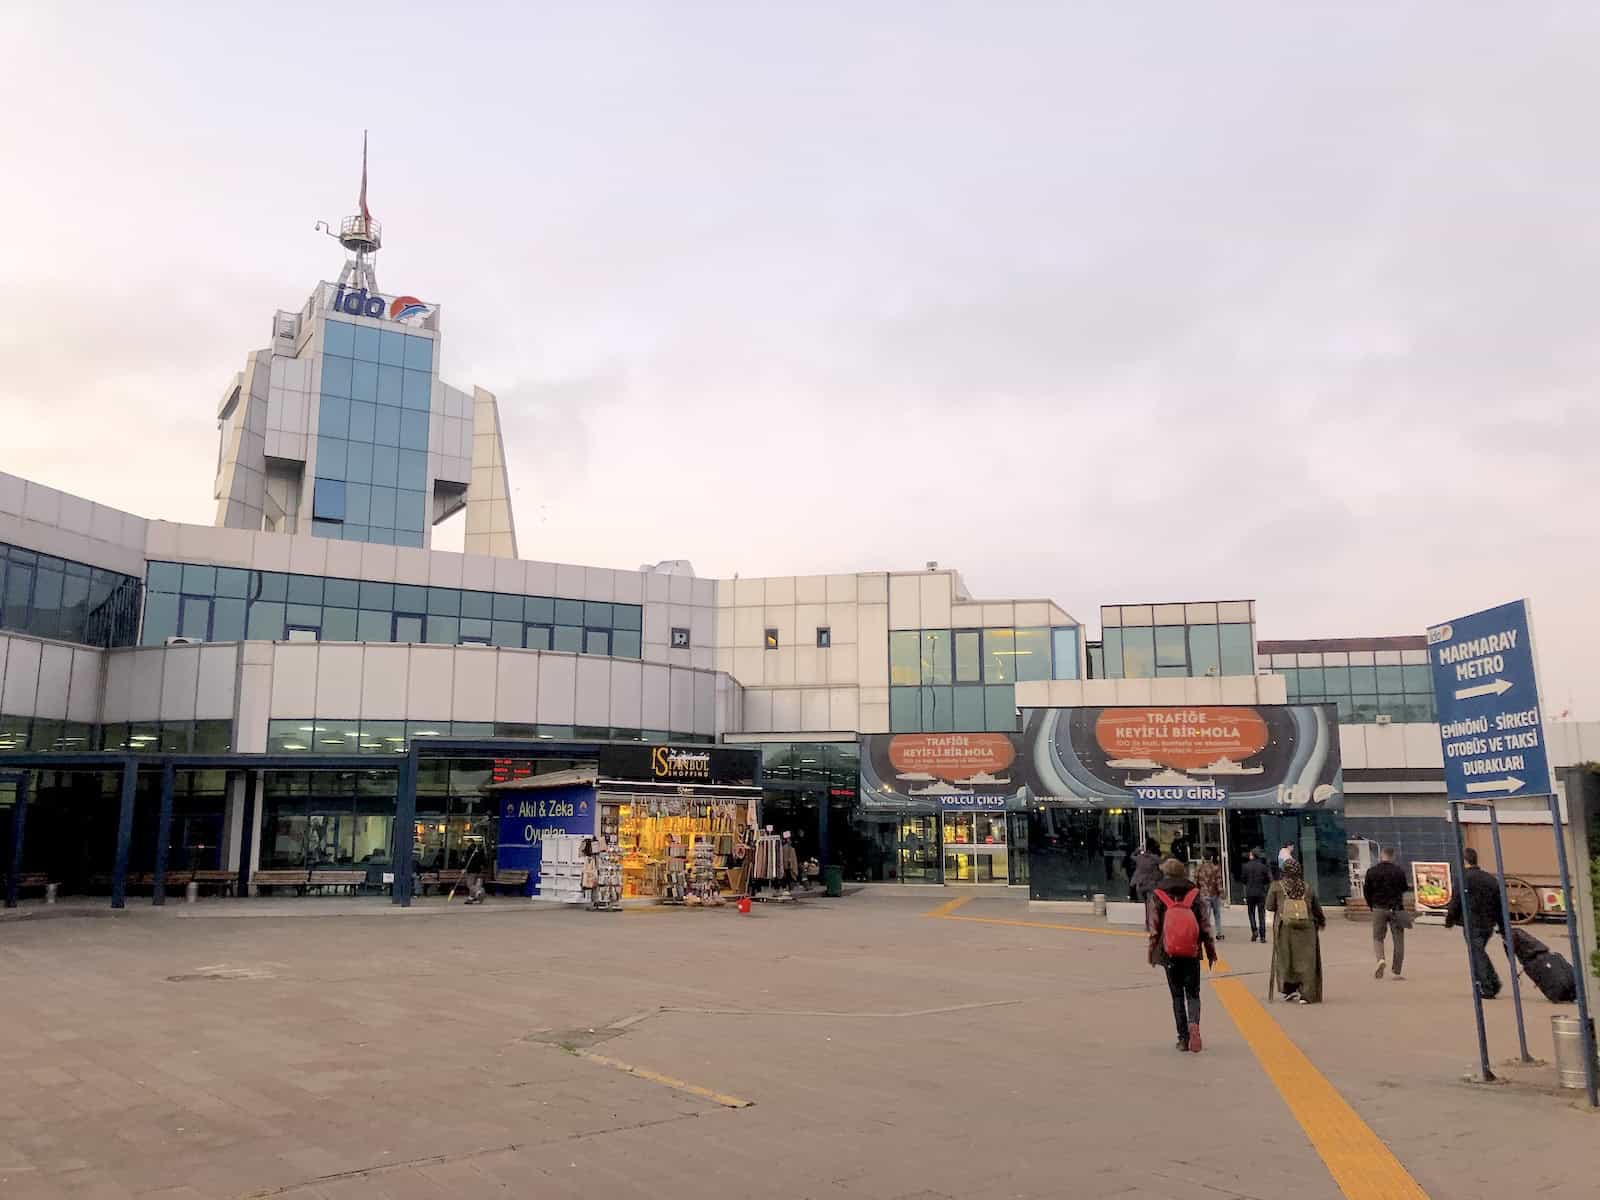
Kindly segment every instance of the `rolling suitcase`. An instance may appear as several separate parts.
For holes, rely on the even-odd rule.
[[[1576,996],[1576,984],[1573,968],[1562,955],[1554,952],[1548,952],[1523,963],[1525,973],[1535,984],[1546,998],[1553,1003],[1564,1003],[1573,1001]]]
[[[1525,966],[1533,960],[1550,952],[1550,947],[1541,940],[1521,928],[1512,929],[1512,945],[1518,961]]]

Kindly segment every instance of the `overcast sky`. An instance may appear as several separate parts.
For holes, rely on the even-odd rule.
[[[1595,402],[1600,245],[1593,122],[1600,9],[1592,4],[815,3],[94,5],[17,1],[0,7],[0,273],[8,303],[0,335],[0,468],[155,518],[211,522],[218,397],[280,308],[295,309],[342,256],[312,225],[354,210],[362,127],[371,128],[370,207],[385,229],[379,284],[442,304],[444,377],[500,396],[523,556],[624,567],[680,556],[712,576],[957,566],[977,596],[1053,598],[1095,630],[1101,603],[1255,597],[1262,637],[1398,634],[1523,594],[1534,598],[1548,707],[1600,719],[1600,419]]]

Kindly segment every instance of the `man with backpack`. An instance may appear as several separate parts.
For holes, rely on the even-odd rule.
[[[1164,967],[1172,1001],[1179,1051],[1197,1053],[1203,1049],[1200,1026],[1200,961],[1203,954],[1209,966],[1214,966],[1217,957],[1210,913],[1201,900],[1199,889],[1188,878],[1187,866],[1173,858],[1161,863],[1161,881],[1151,892],[1146,906],[1150,964]]]

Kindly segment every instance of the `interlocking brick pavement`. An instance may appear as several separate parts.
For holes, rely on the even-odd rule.
[[[1174,1053],[1166,989],[1135,939],[923,917],[952,893],[901,888],[778,909],[595,914],[499,902],[476,908],[425,906],[401,914],[380,903],[223,901],[131,908],[117,918],[0,921],[0,1197],[279,1197],[290,1200],[467,1196],[937,1198],[1063,1197],[1337,1198],[1329,1173],[1208,988],[1204,1055]],[[1327,936],[1328,1004],[1271,1010],[1278,1022],[1436,1200],[1528,1194],[1592,1197],[1594,1119],[1555,1097],[1460,1083],[1475,1053],[1459,936],[1436,929],[1413,933],[1406,983],[1372,981],[1364,927],[1334,922]],[[602,1056],[755,1103],[739,1110],[612,1069],[562,1048],[592,1041]],[[981,892],[962,913],[1049,922],[1006,893]],[[1230,938],[1227,957],[1260,993],[1266,949]],[[1550,1005],[1527,997],[1536,1053],[1548,1054]],[[1508,1000],[1490,1012],[1497,1057],[1514,1051]]]

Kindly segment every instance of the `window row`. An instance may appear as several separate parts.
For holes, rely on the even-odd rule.
[[[890,682],[892,686],[943,685],[970,683],[1007,684],[1023,681],[1078,678],[1078,628],[1070,627],[1046,628],[896,631],[890,633]]]
[[[419,449],[400,448],[397,444],[369,444],[332,437],[318,437],[316,469],[318,476],[355,483],[389,487],[403,487],[413,490],[426,490],[427,466],[426,445]]]
[[[206,641],[261,640],[309,640],[490,645],[641,658],[642,606],[512,594],[153,561],[148,566],[143,643],[156,646],[174,635]]]
[[[411,739],[448,737],[461,738],[508,738],[528,740],[589,741],[640,741],[655,744],[676,743],[711,744],[715,739],[706,735],[617,727],[599,727],[491,722],[439,721],[379,721],[320,717],[269,720],[267,749],[268,753],[353,754],[404,753]]]
[[[433,365],[434,340],[420,336],[328,318],[324,320],[323,355],[425,371],[431,370]]]
[[[890,726],[892,732],[941,732],[1016,731],[1018,724],[1014,687],[1010,685],[905,686],[892,686],[890,690]]]
[[[1338,719],[1341,724],[1373,724],[1380,717],[1386,717],[1394,723],[1431,723],[1437,719],[1434,697],[1430,695],[1404,694],[1362,695],[1327,697],[1326,702],[1334,703],[1338,711]]]
[[[334,443],[346,441],[353,445],[379,445],[425,452],[428,448],[429,415],[427,411],[402,410],[364,402],[324,398],[321,404],[318,427],[318,472],[337,476],[338,471],[326,469],[324,462],[324,450],[330,460],[337,454],[337,448],[328,449],[322,445],[323,439]]]
[[[92,724],[35,717],[0,716],[0,752],[57,752],[72,753],[101,751],[130,753],[221,753],[230,750],[232,724],[230,720],[197,720],[108,724],[100,728]]]
[[[325,355],[322,361],[321,394],[323,417],[329,415],[334,402],[374,406],[391,411],[406,410],[427,412],[431,408],[432,374],[426,369],[416,370]]]
[[[1102,653],[1105,678],[1200,677],[1254,675],[1253,625],[1246,623],[1207,624],[1108,627],[1103,630]]]
[[[347,523],[360,526],[374,526],[420,534],[427,524],[426,495],[424,491],[323,478],[319,474],[314,483],[313,522]]]
[[[1290,701],[1332,699],[1359,694],[1385,693],[1390,694],[1401,693],[1432,698],[1434,694],[1430,668],[1426,663],[1378,666],[1337,666],[1276,668],[1276,672],[1284,676]]]
[[[132,645],[136,639],[140,585],[138,578],[0,543],[0,629],[35,636],[104,647]]]

